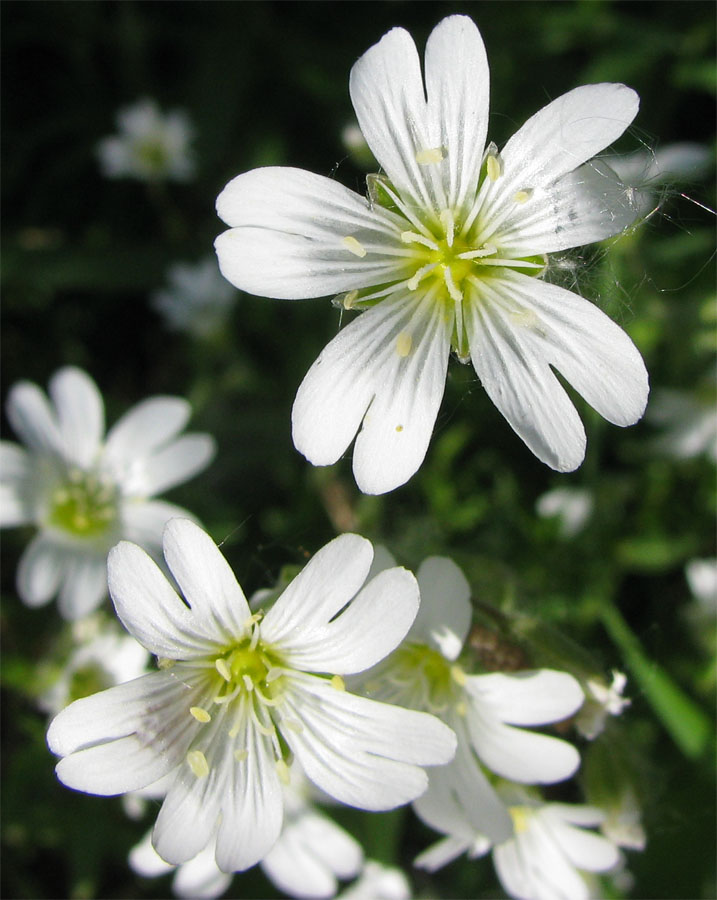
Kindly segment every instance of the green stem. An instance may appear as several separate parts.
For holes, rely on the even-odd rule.
[[[658,664],[648,658],[638,640],[615,605],[607,599],[600,606],[600,620],[613,641],[621,650],[628,666],[660,721],[686,757],[696,758],[702,755],[706,748],[712,731],[710,720],[694,701],[687,696]]]

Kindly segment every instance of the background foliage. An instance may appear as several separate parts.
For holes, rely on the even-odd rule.
[[[705,459],[675,461],[655,450],[656,430],[645,422],[625,431],[606,424],[576,399],[588,429],[588,460],[576,473],[560,477],[535,460],[490,403],[471,369],[454,362],[427,462],[407,486],[384,498],[361,497],[352,481],[349,458],[326,470],[313,469],[292,449],[290,407],[304,372],[339,326],[339,312],[323,301],[294,303],[239,296],[228,329],[209,343],[169,330],[147,302],[171,263],[205,258],[222,226],[213,213],[214,199],[230,177],[258,165],[287,164],[326,174],[362,192],[365,174],[341,145],[341,130],[352,118],[346,80],[352,62],[394,24],[408,27],[420,46],[439,19],[452,12],[468,12],[482,30],[491,66],[491,138],[500,144],[544,102],[582,83],[623,80],[642,95],[641,113],[619,147],[627,152],[687,140],[713,144],[714,9],[711,3],[513,2],[509,3],[7,2],[3,3],[3,394],[20,377],[42,384],[63,363],[85,367],[105,394],[109,422],[132,404],[153,393],[185,394],[194,406],[193,428],[215,434],[220,451],[211,469],[170,497],[194,511],[219,542],[247,592],[270,583],[285,563],[297,564],[347,527],[385,544],[410,568],[432,553],[449,554],[466,570],[479,612],[488,605],[520,617],[520,633],[536,660],[560,660],[553,627],[588,648],[602,668],[627,668],[632,702],[621,726],[639,764],[648,847],[630,857],[631,897],[714,897],[714,824],[711,729],[706,724],[714,689],[714,623],[692,628],[684,563],[713,554],[714,469]],[[14,570],[28,534],[16,529],[3,540],[3,895],[7,897],[166,897],[170,881],[136,879],[126,866],[126,853],[150,823],[127,820],[118,801],[78,795],[58,785],[44,740],[46,721],[36,708],[37,669],[62,624],[53,607],[28,611],[14,596]],[[655,195],[657,211],[641,228],[605,247],[574,254],[566,273],[632,335],[646,358],[652,384],[695,392],[709,374],[714,328],[713,217],[679,193],[712,206],[710,184],[694,183]],[[113,132],[115,110],[144,96],[187,111],[196,129],[197,179],[150,190],[139,181],[102,179],[94,152],[99,139]],[[343,810],[339,818],[355,827],[370,856],[405,866],[433,837],[405,811],[370,818]],[[489,863],[463,860],[434,876],[415,875],[416,897],[498,897]],[[559,484],[589,488],[596,508],[586,530],[571,540],[561,538],[557,522],[535,515],[536,498]],[[258,870],[236,879],[227,896],[271,897],[274,891]]]

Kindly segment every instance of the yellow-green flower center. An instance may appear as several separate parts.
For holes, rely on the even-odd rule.
[[[106,534],[116,522],[119,513],[118,504],[118,492],[114,484],[92,472],[72,470],[64,482],[55,488],[51,496],[51,506],[49,516],[49,524],[76,537],[85,538],[95,538]]]
[[[388,684],[383,686],[388,688],[386,699],[418,709],[427,710],[437,714],[444,713],[453,706],[460,712],[462,704],[462,686],[465,681],[465,676],[461,668],[447,659],[438,651],[424,644],[415,643],[399,648],[390,659],[385,671]]]

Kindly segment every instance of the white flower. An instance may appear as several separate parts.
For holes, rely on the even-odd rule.
[[[543,518],[555,517],[559,518],[562,537],[567,538],[575,537],[582,530],[592,514],[594,506],[593,494],[588,490],[579,488],[556,488],[541,495],[536,502],[536,512]]]
[[[449,765],[430,770],[428,791],[413,803],[416,811],[425,822],[440,829],[450,822],[455,812],[456,795],[463,796],[473,828],[498,840],[509,836],[512,825],[481,767],[481,763],[502,777],[524,783],[551,783],[570,777],[580,763],[576,748],[561,739],[515,727],[546,724],[568,717],[582,704],[583,694],[577,681],[567,673],[547,670],[471,675],[457,662],[471,624],[470,588],[461,570],[448,558],[432,557],[423,562],[417,573],[422,602],[415,622],[402,645],[384,661],[361,676],[360,681],[369,696],[411,708],[428,711],[442,718],[456,732],[458,743],[455,759]]]
[[[405,874],[398,868],[384,865],[373,860],[368,860],[359,878],[339,895],[339,900],[410,900],[412,895],[409,882]]]
[[[616,797],[612,798],[601,807],[605,816],[599,827],[603,834],[612,842],[618,846],[634,850],[643,850],[646,844],[646,837],[645,830],[642,824],[642,810],[634,790],[625,786]]]
[[[199,337],[206,337],[215,333],[224,326],[238,294],[221,276],[214,258],[207,258],[196,264],[178,263],[171,265],[167,273],[168,287],[153,293],[152,305],[163,317],[170,328],[177,331],[184,331]]]
[[[717,462],[717,409],[715,409],[713,391],[705,398],[677,390],[664,388],[656,391],[651,401],[647,417],[649,422],[663,430],[663,434],[654,441],[655,449],[677,459],[690,459],[704,455],[713,462]]]
[[[195,164],[190,148],[193,131],[186,113],[175,111],[163,114],[153,100],[144,99],[119,111],[116,118],[119,134],[105,138],[99,142],[97,150],[103,174],[111,178],[131,177],[146,181],[170,180],[185,181],[194,176]]]
[[[717,558],[691,559],[685,567],[685,574],[691,592],[701,608],[708,614],[708,618],[714,619],[717,609]]]
[[[535,794],[517,786],[501,786],[500,791],[514,824],[514,836],[493,846],[492,858],[500,883],[509,895],[520,900],[587,900],[591,895],[589,885],[580,872],[607,872],[619,864],[620,856],[614,844],[603,836],[584,830],[602,823],[605,814],[595,807],[558,803],[545,803]],[[433,872],[466,851],[472,857],[484,855],[491,848],[491,841],[471,831],[468,818],[455,818],[453,830],[444,839],[420,855],[414,863]]]
[[[94,382],[85,372],[69,366],[58,371],[50,381],[50,399],[32,382],[19,382],[10,389],[6,410],[10,423],[28,450],[10,442],[0,442],[0,526],[35,525],[39,530],[21,559],[17,575],[17,590],[26,605],[44,606],[59,592],[59,611],[65,618],[77,619],[91,612],[107,594],[106,557],[109,548],[123,537],[152,549],[160,545],[163,526],[169,518],[189,515],[186,510],[153,497],[189,479],[207,466],[214,454],[214,440],[206,434],[180,434],[191,414],[190,404],[182,398],[165,396],[152,397],[128,410],[105,436],[103,400]]]
[[[585,700],[575,719],[575,725],[582,736],[589,740],[593,740],[603,732],[608,715],[617,716],[632,702],[622,696],[627,683],[627,676],[623,673],[613,669],[611,683],[609,687],[603,678],[597,677],[588,678],[584,684]]]
[[[312,783],[339,801],[365,809],[384,810],[409,802],[426,789],[427,777],[421,766],[444,763],[454,755],[455,735],[434,717],[361,698],[344,691],[341,676],[372,666],[397,646],[413,622],[418,606],[418,589],[411,573],[394,567],[363,585],[373,558],[371,543],[356,535],[341,535],[317,553],[266,614],[252,614],[242,591],[214,542],[192,522],[175,518],[165,527],[164,557],[187,602],[182,601],[155,563],[137,546],[123,541],[111,551],[108,564],[110,590],[118,615],[132,635],[160,659],[160,671],[72,704],[52,722],[47,736],[51,750],[64,758],[56,765],[59,779],[74,789],[108,795],[135,790],[171,772],[175,774],[153,831],[154,848],[167,863],[185,863],[205,847],[216,829],[216,863],[222,871],[244,870],[266,856],[280,835],[283,818],[282,779],[286,781],[292,753]]]
[[[310,786],[296,764],[292,767],[290,783],[283,785],[285,819],[281,832],[275,844],[261,862],[261,866],[268,878],[282,891],[294,898],[330,898],[337,894],[337,879],[353,878],[362,870],[363,852],[358,842],[339,826],[313,806],[309,799]],[[232,877],[218,869],[215,859],[215,840],[195,857],[178,867],[173,882],[173,892],[180,897],[217,897],[227,889]],[[147,877],[161,875],[175,868],[162,860],[151,845],[151,832],[130,852],[129,861],[134,871]]]
[[[80,643],[74,648],[55,681],[39,698],[38,704],[43,711],[55,715],[73,700],[86,695],[138,677],[146,671],[150,656],[146,649],[133,638],[122,631],[115,619],[108,619],[98,613],[73,624],[73,634]]]
[[[623,84],[588,84],[557,98],[527,121],[500,152],[491,143],[484,152],[488,119],[488,66],[480,34],[470,18],[454,15],[443,20],[430,35],[425,53],[425,90],[417,50],[408,32],[395,28],[355,63],[349,83],[360,128],[386,176],[370,176],[368,200],[326,178],[293,168],[262,168],[240,175],[227,185],[217,200],[218,215],[231,227],[215,241],[221,270],[229,281],[253,294],[294,300],[342,292],[342,307],[367,310],[333,338],[304,378],[293,408],[294,445],[315,465],[334,464],[358,433],[352,459],[357,485],[366,493],[384,493],[404,483],[417,471],[425,455],[444,390],[450,348],[465,362],[470,359],[486,391],[520,437],[540,459],[558,471],[573,471],[584,459],[586,437],[580,418],[552,369],[556,369],[606,420],[625,427],[642,417],[648,394],[647,374],[640,355],[626,334],[592,303],[539,277],[547,271],[546,255],[619,234],[639,212],[610,168],[592,158],[621,135],[638,111],[638,96]]]

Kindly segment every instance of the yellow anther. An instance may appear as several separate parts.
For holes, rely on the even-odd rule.
[[[455,230],[455,222],[452,210],[446,209],[440,213],[440,220],[445,232],[446,240],[449,247],[453,246]]]
[[[503,173],[503,165],[500,157],[496,152],[495,154],[491,153],[486,158],[486,173],[488,178],[492,181],[496,181]]]
[[[257,612],[248,617],[242,624],[242,628],[249,630],[252,626],[256,624],[262,619],[263,613],[261,612]]]
[[[359,295],[359,290],[352,290],[344,295],[342,303],[343,303],[343,307],[347,310],[350,310],[353,306]]]
[[[530,814],[528,808],[524,806],[515,806],[509,807],[508,811],[512,819],[515,832],[518,833],[524,832],[529,828]]]
[[[445,153],[443,147],[439,147],[435,148],[428,148],[417,151],[415,155],[416,162],[422,166],[440,163],[445,157]]]
[[[300,733],[304,731],[304,726],[300,721],[289,718],[283,718],[281,721],[281,725],[296,733]]]
[[[412,337],[410,333],[404,331],[399,333],[396,340],[396,352],[399,357],[406,357],[410,354],[412,347]]]
[[[244,749],[239,749],[234,751],[233,756],[237,762],[241,762],[245,761],[248,757],[248,750]]]
[[[395,428],[396,432],[401,432],[404,430],[404,426],[399,424]]]
[[[405,231],[400,234],[401,242],[408,244],[417,243],[437,252],[439,249],[439,245],[432,239],[416,232],[410,231]]]
[[[290,781],[290,774],[289,769],[286,763],[283,759],[276,760],[276,767],[277,773],[279,777],[283,784],[289,785]]]
[[[186,759],[194,775],[199,778],[208,776],[210,769],[205,756],[201,750],[192,750],[187,753]]]
[[[345,684],[343,678],[339,675],[334,675],[330,681],[332,687],[337,690],[344,691],[345,689]]]
[[[450,670],[452,678],[458,685],[463,686],[467,683],[467,677],[465,673],[461,667],[457,665],[453,665]]]
[[[523,190],[520,190],[516,192],[513,198],[514,202],[518,204],[523,204],[529,200],[533,193],[532,189],[527,189]]]
[[[190,708],[189,712],[198,722],[203,723],[207,723],[211,721],[211,715],[203,708],[194,706]]]
[[[157,659],[157,665],[159,669],[164,670],[168,669],[175,665],[175,660],[167,658],[159,657]]]
[[[240,724],[238,723],[232,727],[228,733],[229,737],[233,738],[237,737],[240,731]]]
[[[232,682],[232,676],[231,671],[227,662],[225,659],[221,657],[215,660],[215,666],[219,674],[228,682]]]
[[[362,258],[366,256],[367,252],[365,248],[357,239],[352,236],[345,236],[342,241],[343,244],[347,250],[358,257]]]
[[[466,704],[462,701],[456,704],[455,710],[458,715],[462,717],[466,717],[467,713],[467,709]]]
[[[457,303],[463,300],[463,293],[457,286],[454,281],[450,267],[444,266],[443,271],[446,287],[451,298]]]
[[[257,721],[255,724],[260,733],[266,736],[273,736],[275,733],[275,729],[272,727],[267,727],[263,725]]]

